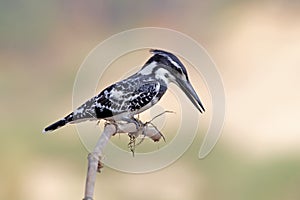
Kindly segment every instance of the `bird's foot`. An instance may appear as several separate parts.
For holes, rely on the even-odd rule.
[[[137,130],[136,132],[139,132],[143,127],[144,125],[144,123],[138,119],[137,119],[133,117],[133,119],[132,117],[129,121],[129,123],[134,123],[136,127],[136,131]]]
[[[119,132],[118,127],[118,125],[116,121],[115,120],[111,120],[105,119],[104,126],[105,127],[108,125],[114,125],[116,129],[116,130],[114,134],[111,136],[115,136],[117,132],[118,133]]]

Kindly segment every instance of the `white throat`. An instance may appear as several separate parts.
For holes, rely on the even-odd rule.
[[[158,79],[163,80],[167,86],[170,82],[171,82],[175,80],[175,77],[167,70],[163,68],[161,68],[155,71],[155,78]]]

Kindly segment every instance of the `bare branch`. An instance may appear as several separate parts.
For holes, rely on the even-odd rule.
[[[140,135],[146,136],[150,138],[154,141],[158,141],[161,139],[162,135],[155,126],[151,123],[144,123],[138,120],[140,127],[137,127],[135,123],[130,123],[112,122],[106,123],[103,132],[98,140],[93,152],[88,155],[88,168],[86,180],[85,192],[85,196],[83,200],[93,200],[94,189],[96,178],[97,172],[100,172],[102,165],[100,161],[105,147],[111,137],[117,133],[128,133],[129,136],[137,138]],[[134,152],[134,145],[131,150]]]
[[[117,130],[117,127],[113,124],[107,124],[104,129],[104,130],[99,139],[97,143],[93,152],[88,155],[88,170],[86,180],[85,192],[85,196],[83,200],[93,200],[93,196],[95,183],[97,171],[101,171],[100,170],[99,164],[101,166],[100,162],[100,158],[103,153],[103,150],[106,145],[111,137],[111,136],[115,134]]]
[[[165,139],[163,135],[156,127],[152,122],[155,119],[166,113],[175,113],[172,111],[164,111],[158,115],[148,122],[144,123],[138,119],[135,120],[138,122],[138,125],[134,123],[110,122],[106,122],[103,132],[98,140],[93,152],[88,155],[88,168],[86,180],[85,192],[85,196],[83,200],[93,200],[94,189],[96,178],[97,172],[100,172],[100,170],[103,166],[100,161],[105,147],[111,137],[117,133],[127,133],[130,138],[130,141],[128,145],[129,148],[132,152],[134,157],[135,146],[141,143],[145,137],[151,138],[154,142],[158,142],[162,137],[165,142]],[[140,136],[141,134],[144,138],[137,144],[135,143],[135,139]]]

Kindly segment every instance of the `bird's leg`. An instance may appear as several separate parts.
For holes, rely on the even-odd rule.
[[[137,129],[136,133],[139,132],[139,131],[143,126],[144,125],[143,122],[142,122],[139,120],[133,117],[129,118],[126,118],[122,120],[128,123],[134,123],[136,127],[136,131]]]

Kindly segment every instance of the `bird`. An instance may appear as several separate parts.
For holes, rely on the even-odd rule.
[[[150,49],[150,53],[154,54],[146,61],[139,71],[134,74],[107,87],[97,95],[88,100],[68,115],[54,123],[46,127],[43,131],[43,133],[54,131],[68,124],[75,124],[80,122],[105,119],[103,120],[114,121],[132,122],[136,124],[137,120],[134,116],[154,106],[162,97],[166,92],[171,83],[175,83],[186,95],[199,112],[203,113],[205,109],[200,99],[194,89],[188,77],[187,70],[180,60],[173,53],[160,49]]]

